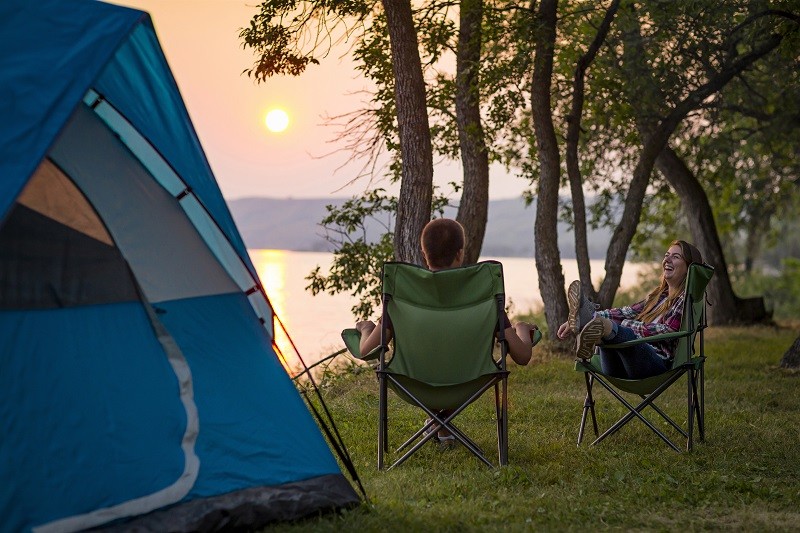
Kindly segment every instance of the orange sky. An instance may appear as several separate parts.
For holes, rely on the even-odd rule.
[[[238,33],[240,28],[247,25],[258,4],[258,0],[116,0],[113,2],[149,12],[204,149],[225,197],[231,199],[253,196],[317,198],[358,194],[366,185],[365,180],[346,187],[362,165],[356,162],[339,169],[347,161],[347,154],[325,155],[335,151],[335,127],[323,125],[323,117],[341,114],[363,107],[364,94],[355,94],[370,85],[357,77],[352,63],[333,54],[298,77],[274,77],[258,85],[241,72],[253,64],[252,52],[241,49]],[[492,198],[516,197],[525,188],[522,180],[493,171]],[[287,110],[291,121],[287,130],[281,134],[269,133],[264,124],[264,116],[273,106]],[[443,183],[458,179],[460,172],[458,164],[436,166],[436,181]]]

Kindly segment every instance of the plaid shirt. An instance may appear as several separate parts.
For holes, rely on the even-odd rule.
[[[676,332],[680,329],[684,304],[684,294],[682,293],[664,315],[655,318],[653,322],[646,323],[636,319],[645,307],[645,299],[630,306],[598,311],[594,315],[605,317],[622,326],[630,328],[638,337],[642,338],[664,333]],[[674,350],[677,344],[677,340],[656,342],[651,344],[662,359],[670,360],[674,359]],[[667,297],[669,291],[664,291],[659,298],[658,305]]]

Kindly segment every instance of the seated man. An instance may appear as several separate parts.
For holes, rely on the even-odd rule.
[[[423,230],[421,237],[421,245],[426,265],[429,270],[435,271],[462,266],[464,255],[465,234],[462,226],[456,220],[440,218],[430,221]],[[508,352],[516,364],[527,365],[532,357],[532,332],[537,329],[537,325],[521,322],[512,326],[505,312],[503,318],[505,328],[504,332],[508,345]],[[380,344],[381,336],[380,329],[371,321],[361,321],[356,324],[356,328],[361,334],[360,353],[367,354]],[[450,446],[456,438],[443,428],[437,435],[437,440],[443,445]],[[387,341],[392,339],[391,323],[387,328]],[[449,416],[452,412],[445,410],[438,413],[444,417]],[[427,425],[431,420],[425,420]]]
[[[435,271],[462,266],[464,255],[465,236],[463,228],[456,220],[441,218],[430,221],[423,230],[421,237],[421,245],[427,268],[431,271]],[[538,329],[536,325],[523,322],[519,322],[512,327],[509,319],[504,313],[505,334],[510,355],[516,364],[525,365],[530,361],[532,353],[532,331]],[[361,321],[356,324],[356,329],[361,332],[360,351],[364,355],[380,345],[380,328],[376,328],[376,324],[371,321]],[[389,336],[387,340],[391,340],[391,325],[388,329]]]

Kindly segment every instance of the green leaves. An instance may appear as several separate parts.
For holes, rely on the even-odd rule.
[[[297,76],[303,73],[309,64],[319,64],[319,58],[327,55],[335,43],[348,39],[359,29],[375,3],[361,0],[265,0],[259,7],[259,12],[253,16],[248,27],[241,29],[239,34],[243,48],[252,48],[256,56],[256,61],[251,69],[245,69],[243,73],[261,82],[274,75],[288,75]]]
[[[327,205],[328,214],[321,223],[326,233],[326,238],[335,248],[333,261],[326,274],[319,266],[305,278],[311,283],[305,288],[315,295],[321,292],[332,294],[347,292],[358,298],[358,302],[351,309],[355,317],[362,320],[368,319],[381,302],[381,276],[383,263],[393,258],[393,223],[398,199],[386,195],[382,188],[365,193],[364,197],[354,197],[338,207]],[[368,235],[367,224],[369,220],[376,222],[381,229],[380,235]]]

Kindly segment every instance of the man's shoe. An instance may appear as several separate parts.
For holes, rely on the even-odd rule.
[[[448,450],[454,448],[457,442],[455,436],[448,434],[443,436],[439,435],[437,438],[440,449],[444,450]]]
[[[569,308],[568,319],[568,323],[571,330],[575,335],[582,330],[584,326],[594,318],[594,312],[600,307],[587,299],[583,293],[580,281],[576,280],[570,284],[567,294]]]
[[[604,325],[601,318],[594,318],[587,323],[580,332],[577,337],[576,344],[576,358],[586,361],[591,359],[593,355],[595,346],[599,343],[603,336],[604,330]]]

